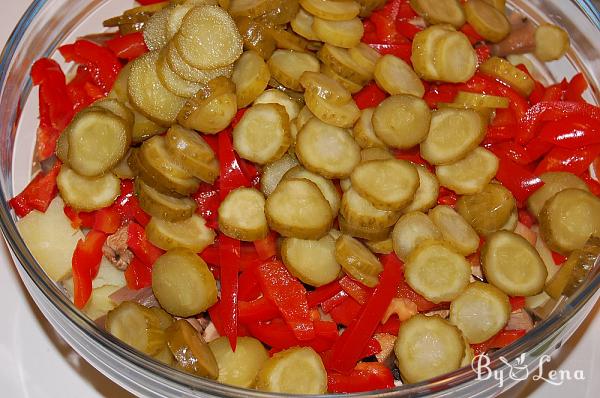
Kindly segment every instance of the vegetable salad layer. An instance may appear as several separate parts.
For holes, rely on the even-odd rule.
[[[240,387],[291,394],[345,393],[385,389],[423,381],[469,365],[476,355],[507,346],[523,336],[551,311],[560,299],[577,291],[600,253],[600,185],[595,178],[600,162],[600,109],[582,98],[589,86],[581,73],[553,85],[542,81],[535,65],[565,56],[570,40],[563,28],[549,24],[537,25],[515,11],[507,11],[504,0],[174,0],[168,1],[140,0],[141,5],[103,22],[110,30],[59,47],[60,56],[75,65],[67,78],[56,61],[46,57],[34,63],[30,75],[40,94],[39,124],[36,157],[42,167],[24,191],[11,200],[21,235],[38,262],[82,311],[116,337],[149,357],[197,376]]]

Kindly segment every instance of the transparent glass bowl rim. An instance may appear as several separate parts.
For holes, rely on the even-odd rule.
[[[26,274],[45,297],[80,331],[96,342],[104,349],[136,367],[161,377],[170,384],[191,388],[201,393],[226,396],[274,397],[283,395],[236,388],[205,379],[197,378],[171,368],[141,355],[106,332],[76,308],[57,286],[48,277],[34,259],[16,229],[15,220],[8,205],[8,195],[12,195],[12,188],[3,185],[0,200],[0,227],[10,248]],[[572,296],[563,307],[515,343],[490,355],[491,368],[501,367],[502,363],[499,358],[503,357],[511,361],[523,353],[529,352],[544,342],[546,338],[560,331],[569,321],[594,295],[600,286],[600,273],[597,273]],[[425,382],[400,387],[395,389],[343,395],[344,396],[365,396],[392,397],[399,395],[422,395],[472,381],[476,378],[475,372],[467,367]],[[6,44],[0,58],[0,87],[5,87],[9,66],[24,34],[49,0],[34,0],[21,18]],[[592,0],[571,0],[587,17],[600,33],[600,12]],[[13,114],[13,123],[17,121],[16,111],[10,110]],[[31,88],[31,80],[28,81],[25,92]],[[3,172],[12,173],[11,169]],[[328,398],[333,395],[323,395]]]

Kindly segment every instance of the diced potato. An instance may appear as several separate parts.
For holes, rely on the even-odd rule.
[[[448,188],[461,195],[468,194],[475,194],[483,190],[488,183],[492,180],[498,171],[499,163],[499,159],[491,152],[481,147],[477,147],[463,159],[451,164],[436,166],[436,174],[441,185]]]
[[[39,264],[52,280],[57,282],[69,276],[72,268],[71,263],[72,256],[78,241],[84,237],[81,231],[72,227],[69,218],[63,213],[64,204],[61,198],[57,197],[51,203],[45,213],[34,210],[24,217],[18,220],[16,225],[28,249]]]
[[[406,260],[416,247],[423,242],[429,240],[438,240],[443,238],[441,232],[427,215],[418,211],[414,211],[403,215],[396,224],[392,233],[393,247],[395,252],[401,260]]]
[[[269,231],[264,209],[265,205],[265,200],[262,193],[256,189],[241,187],[230,192],[220,205],[218,211],[219,228],[222,233],[232,238],[244,241],[252,241],[264,239],[267,235]]]
[[[284,263],[290,272],[304,283],[317,287],[330,283],[337,279],[342,269],[336,260],[335,251],[336,246],[335,240],[328,234],[318,240],[308,240],[292,238],[287,238],[282,241],[281,248],[281,255]]]

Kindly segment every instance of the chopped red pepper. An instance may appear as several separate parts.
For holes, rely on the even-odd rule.
[[[155,262],[164,252],[163,250],[155,246],[147,240],[144,228],[135,222],[131,222],[128,227],[128,239],[127,243],[129,248],[139,260],[143,262],[146,266],[151,267]]]
[[[521,119],[526,113],[528,109],[528,105],[527,100],[511,88],[496,80],[481,73],[476,73],[469,81],[464,84],[459,86],[461,91],[466,91],[486,94],[505,97],[509,99],[509,107],[518,119]]]
[[[512,192],[519,203],[524,203],[531,194],[541,187],[544,183],[538,176],[501,153],[495,153],[499,157],[500,163],[496,178],[499,181],[508,189]]]
[[[121,217],[118,211],[116,206],[110,206],[105,208],[98,210],[94,213],[94,220],[93,229],[103,232],[107,234],[114,234],[121,225]]]
[[[367,358],[374,355],[378,354],[381,352],[382,348],[379,342],[379,341],[374,338],[371,338],[367,344],[365,351],[361,354],[362,358]]]
[[[578,117],[570,117],[546,123],[542,127],[538,135],[539,139],[548,143],[565,148],[576,149],[589,145],[600,144],[600,127],[597,122],[594,127],[594,125]]]
[[[453,191],[449,189],[444,187],[440,187],[438,197],[438,205],[442,205],[453,206],[455,205],[458,199],[458,195]]]
[[[326,285],[319,287],[312,291],[307,294],[307,302],[309,307],[314,307],[333,297],[342,291],[342,288],[339,284],[337,280]]]
[[[142,226],[146,226],[150,220],[150,216],[141,209],[138,198],[133,191],[133,180],[121,180],[121,194],[115,201],[114,205],[121,216],[121,223],[124,225],[134,220]]]
[[[513,312],[516,311],[523,309],[525,307],[526,303],[525,297],[521,296],[516,296],[514,297],[510,297],[510,301],[511,307]]]
[[[238,299],[241,301],[251,301],[256,299],[261,296],[261,292],[259,283],[254,268],[249,268],[244,271],[240,273],[238,281],[239,286],[238,291]]]
[[[401,322],[397,316],[393,315],[388,320],[388,321],[383,324],[381,324],[377,327],[376,332],[377,333],[385,333],[397,336]]]
[[[277,237],[276,233],[271,231],[266,238],[259,240],[253,242],[257,253],[260,259],[265,260],[269,259],[277,254]]]
[[[10,200],[9,205],[14,209],[16,216],[23,217],[33,210],[37,210],[41,212],[45,212],[56,195],[58,191],[56,183],[56,179],[61,167],[61,162],[57,161],[47,173],[39,172],[34,178],[26,187],[22,192]]]
[[[485,44],[481,44],[476,47],[475,50],[478,59],[478,63],[481,64],[488,60],[491,56],[491,50],[489,46]]]
[[[85,239],[79,239],[72,257],[72,268],[74,288],[74,303],[80,309],[84,308],[92,294],[92,281],[97,275],[102,257],[102,247],[107,237],[104,233],[92,230],[86,235]]]
[[[560,254],[556,252],[552,251],[552,256],[553,260],[556,265],[562,265],[567,259],[567,257]]]
[[[244,173],[241,168],[233,148],[230,129],[218,133],[218,156],[220,164],[220,175],[219,192],[221,200],[222,200],[233,190],[240,187],[251,187],[251,182]]]
[[[128,287],[133,290],[138,290],[147,287],[151,286],[152,282],[152,268],[141,261],[135,256],[125,271],[124,275],[127,283]]]
[[[67,84],[67,88],[72,105],[73,111],[76,113],[89,105],[98,99],[104,96],[102,92],[93,82],[92,76],[85,66],[79,65],[77,69],[77,72],[73,79]],[[95,87],[97,91],[90,91],[90,86]]]
[[[588,89],[588,84],[585,77],[582,73],[577,73],[571,80],[568,84],[565,95],[565,100],[567,101],[582,102],[586,102],[582,97],[583,93]]]
[[[485,40],[481,35],[477,33],[473,26],[468,23],[466,23],[461,27],[460,31],[466,35],[469,39],[472,45],[473,44],[480,42],[485,41]]]
[[[423,98],[432,109],[437,109],[439,103],[449,103],[453,102],[458,92],[457,85],[453,84],[432,84],[426,91]]]
[[[590,190],[590,192],[599,197],[600,197],[600,183],[596,180],[591,177],[587,171],[580,176],[585,182]],[[600,174],[596,174],[596,175],[600,175]]]
[[[345,291],[341,290],[333,296],[325,300],[321,303],[321,309],[326,313],[330,313],[333,309],[341,304],[349,297],[347,293]]]
[[[476,344],[471,345],[475,355],[479,355],[484,353],[491,349],[496,349],[503,348],[511,344],[526,334],[526,330],[503,330],[488,340],[482,343]]]
[[[433,171],[433,167],[425,160],[421,156],[418,147],[413,149],[403,150],[394,150],[393,153],[395,158],[409,161],[413,163],[422,165],[426,166],[429,170]]]
[[[148,49],[145,43],[142,32],[135,32],[122,36],[118,36],[106,42],[106,46],[119,58],[130,61],[148,52]]]
[[[410,40],[414,39],[415,35],[423,30],[422,28],[411,23],[403,20],[399,20],[401,21],[396,22],[396,29],[399,34]]]
[[[196,203],[197,207],[196,212],[204,218],[207,222],[207,226],[214,228],[218,228],[218,211],[221,201],[218,189],[213,186],[206,183],[201,183],[197,191],[192,196]]]
[[[59,51],[68,63],[73,61],[86,66],[91,73],[95,83],[107,94],[111,89],[122,66],[117,57],[108,49],[90,41],[79,39],[75,43],[64,45],[59,47]]]
[[[392,262],[384,262],[384,269],[380,277],[380,282],[354,322],[348,327],[334,346],[330,361],[332,369],[336,370],[342,373],[348,373],[354,368],[371,336],[373,335],[393,297],[396,295],[397,287],[400,283],[402,279],[402,272],[399,266]]]
[[[40,125],[45,126],[53,130],[56,138],[58,138],[58,134],[68,125],[74,115],[73,106],[69,98],[65,76],[57,62],[48,58],[41,58],[34,63],[31,70],[31,76],[34,85],[39,85],[40,113]],[[53,148],[47,152],[43,150],[45,156],[41,156],[42,160],[53,154],[55,142],[47,144]]]
[[[328,372],[328,391],[332,393],[352,393],[386,389],[394,387],[394,379],[393,375],[388,367],[381,363],[375,362],[363,362],[357,364],[350,374],[343,374],[335,372]]]
[[[276,305],[286,322],[293,331],[298,340],[309,340],[315,337],[313,322],[310,317],[306,290],[300,281],[291,275],[285,266],[280,261],[272,261],[257,266],[257,275],[264,295]]]
[[[270,347],[279,350],[285,349],[296,346],[310,346],[318,352],[328,351],[331,348],[338,337],[337,325],[333,322],[329,321],[314,321],[314,337],[310,340],[301,341],[297,339],[293,331],[282,318],[277,318],[267,323],[250,323],[247,325],[250,332],[253,336]]]
[[[368,108],[375,107],[380,104],[383,100],[387,98],[387,94],[373,82],[364,87],[364,88],[353,96],[354,100],[359,109],[364,109]]]
[[[531,228],[535,223],[536,221],[534,216],[530,214],[527,210],[523,209],[519,209],[518,212],[518,218],[520,223],[524,224],[527,228]]]
[[[411,43],[394,44],[380,43],[371,43],[368,45],[374,49],[382,55],[386,55],[388,54],[393,55],[401,59],[410,64],[411,63],[412,47]]]
[[[495,115],[490,124],[490,125],[495,127],[504,126],[512,126],[516,131],[518,122],[513,112],[508,108],[505,109],[501,108],[496,110]]]
[[[355,300],[361,305],[365,304],[368,299],[372,293],[374,289],[369,288],[347,276],[345,276],[338,281],[340,285],[347,294]]]
[[[238,298],[239,280],[238,275],[240,268],[240,241],[220,234],[218,243],[219,250],[221,293],[220,304],[223,317],[223,323],[224,333],[227,337],[230,343],[232,350],[235,351],[237,342],[238,320],[239,311],[238,302]]]
[[[515,125],[500,126],[488,125],[487,131],[485,139],[482,145],[489,145],[496,144],[502,142],[511,141],[515,137],[516,133],[517,126]]]
[[[600,155],[600,144],[598,144],[576,149],[577,150],[556,147],[549,152],[539,164],[534,172],[539,175],[549,171],[564,171],[579,175],[586,171],[595,158]]]
[[[264,297],[248,302],[244,301],[239,301],[239,320],[243,323],[253,323],[269,321],[282,316],[276,305],[274,305],[271,301]]]
[[[329,310],[329,314],[336,323],[345,326],[351,325],[353,321],[357,318],[361,311],[361,304],[351,297],[345,296],[339,303]],[[327,306],[326,304],[323,305]]]
[[[562,101],[543,101],[534,105],[525,112],[520,118],[520,130],[517,136],[517,142],[523,144],[530,142],[537,134],[542,126],[545,122],[555,121],[569,117],[576,117],[583,121],[588,122],[593,125],[600,123],[600,108],[596,106],[586,103]]]

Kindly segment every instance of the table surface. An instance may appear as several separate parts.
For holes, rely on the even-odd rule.
[[[4,327],[0,328],[0,363],[4,364],[0,369],[0,385],[2,389],[2,396],[14,398],[64,398],[67,391],[67,396],[75,396],[97,398],[125,398],[131,395],[107,379],[83,360],[55,333],[28,296],[17,274],[5,244],[0,242],[0,311]],[[592,378],[600,369],[600,304],[595,307],[592,314],[572,338],[545,367],[545,373],[553,369],[574,371],[582,370],[586,381],[567,380],[560,387],[539,381],[529,381],[505,395],[512,397],[530,397],[539,398],[573,396],[584,398],[596,397],[600,387],[600,378]],[[25,0],[12,0],[9,5],[4,5],[0,14],[0,44],[4,44],[19,18],[30,2]]]

